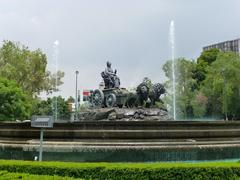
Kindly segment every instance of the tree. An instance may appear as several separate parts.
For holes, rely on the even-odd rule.
[[[70,119],[70,112],[71,114],[68,104],[69,102],[62,97],[61,96],[57,96],[59,97],[47,98],[47,100],[38,100],[38,101],[35,105],[34,109],[33,114],[38,115],[55,115],[55,112],[57,112],[57,117],[60,119]],[[72,99],[71,97],[68,99]],[[57,104],[57,109],[56,107]]]
[[[8,120],[12,121],[17,119],[22,120],[30,117],[31,109],[32,109],[31,100],[28,96],[16,83],[16,82],[0,77],[0,119],[1,121]]]
[[[220,115],[224,115],[227,120],[228,116],[235,118],[240,117],[240,103],[239,105],[240,97],[240,58],[239,54],[231,52],[219,53],[216,61],[211,64],[207,70],[207,74],[206,78],[203,83],[202,90],[209,100],[208,105],[208,110],[207,110],[209,114]]]
[[[195,69],[196,64],[192,61],[187,60],[183,58],[180,58],[175,61],[175,67],[176,73],[175,71],[176,83],[176,105],[178,117],[182,118],[186,118],[190,116],[192,116],[193,112],[191,104],[191,99],[193,98],[194,94],[194,87],[196,83],[196,80],[192,78],[194,68]],[[168,90],[168,96],[164,99],[166,104],[170,107],[172,107],[172,61],[168,61],[164,64],[163,68],[165,75],[168,79],[165,83],[165,85]]]
[[[55,82],[58,82],[57,87],[63,83],[61,79],[64,75],[64,73],[60,71],[56,74],[52,74],[46,70],[47,62],[47,58],[45,54],[39,49],[33,51],[29,50],[26,46],[10,41],[4,41],[2,46],[0,49],[0,76],[4,77],[8,79],[16,81],[19,86],[31,96],[35,96],[39,93],[43,91],[47,91],[49,93],[57,90]],[[55,79],[58,78],[58,81]]]
[[[203,61],[207,63],[209,65],[215,61],[216,61],[218,55],[220,51],[219,49],[213,48],[202,52],[198,59],[197,58],[197,63],[199,63]]]
[[[196,79],[196,80],[198,84],[198,88],[202,82],[203,82],[206,77],[207,69],[213,62],[215,62],[220,51],[221,50],[217,49],[214,48],[209,50],[203,51],[197,60],[197,64],[195,70],[193,72],[193,78]]]
[[[208,99],[201,91],[197,91],[199,92],[196,92],[192,100],[191,99],[191,104],[193,109],[193,113],[194,117],[201,118],[206,114],[206,108],[208,100]]]

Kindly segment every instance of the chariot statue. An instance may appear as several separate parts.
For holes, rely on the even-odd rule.
[[[165,94],[165,89],[163,85],[159,83],[154,84],[150,87],[145,83],[143,82],[140,84],[138,86],[135,93],[131,93],[125,88],[120,87],[120,80],[118,76],[117,75],[117,70],[113,71],[112,67],[111,66],[111,62],[108,61],[106,64],[107,66],[105,70],[101,73],[102,79],[103,77],[104,84],[103,88],[94,90],[91,95],[91,102],[93,106],[93,107],[102,108],[106,107],[110,108],[113,107],[120,107],[118,108],[127,107],[125,108],[141,107],[145,106],[149,108],[155,106],[156,102],[160,102],[163,103],[160,98],[161,94]]]
[[[125,88],[121,88],[120,85],[120,79],[117,75],[117,70],[113,71],[112,67],[111,66],[111,62],[107,61],[106,65],[107,65],[106,69],[101,73],[104,83],[104,88],[102,89],[97,89],[93,91],[91,100],[94,107],[103,107],[101,108],[108,107],[115,107],[115,106],[119,107],[123,107],[129,93]]]

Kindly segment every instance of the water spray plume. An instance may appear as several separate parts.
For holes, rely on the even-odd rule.
[[[173,117],[175,121],[176,119],[176,85],[175,80],[176,82],[175,77],[175,27],[173,19],[170,24],[170,35],[169,39],[171,48],[171,52],[172,68],[172,87],[173,103]]]
[[[55,95],[54,110],[54,120],[56,121],[58,118],[57,111],[58,113],[58,106],[57,108],[58,104],[57,99],[58,95],[57,93],[58,77],[58,56],[59,52],[57,51],[59,51],[58,46],[59,46],[59,42],[57,39],[53,44],[53,60],[55,64],[55,72],[56,76],[55,79],[56,77],[55,82],[55,92],[56,90]]]
[[[59,41],[57,39],[54,43],[55,46],[58,46],[59,45]]]

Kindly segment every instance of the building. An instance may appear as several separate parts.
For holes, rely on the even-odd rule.
[[[238,39],[226,41],[224,42],[222,42],[215,44],[203,47],[203,51],[211,49],[216,48],[224,52],[230,51],[239,53],[240,51],[240,38],[238,38]]]
[[[86,102],[84,101],[89,101],[89,97],[90,99],[91,94],[93,91],[94,90],[84,89],[83,92],[83,101]]]

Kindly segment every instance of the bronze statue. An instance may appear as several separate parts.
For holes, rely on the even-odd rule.
[[[145,82],[140,83],[137,87],[136,93],[137,97],[137,99],[138,103],[136,103],[140,106],[143,106],[144,104],[144,102],[148,101],[149,97],[149,89],[150,89]]]
[[[166,93],[166,90],[162,84],[158,83],[154,84],[149,86],[146,82],[142,82],[137,86],[136,93],[130,93],[126,101],[125,106],[129,108],[138,107],[144,107],[149,108],[156,107],[156,102],[161,102],[159,103],[164,104],[160,97],[162,94]]]
[[[111,62],[107,61],[107,69],[106,67],[105,71],[102,72],[101,75],[104,81],[105,87],[105,89],[116,88],[120,88],[120,80],[118,76],[116,75],[117,71],[118,70],[113,71],[111,67]]]
[[[163,103],[163,102],[160,98],[161,95],[167,92],[166,91],[166,90],[162,84],[158,83],[154,84],[153,85],[149,92],[149,98],[151,101],[151,106],[155,106],[156,101],[157,102],[159,102]]]
[[[152,108],[160,105],[155,103],[158,102],[163,103],[160,97],[166,91],[163,85],[159,83],[154,84],[150,83],[144,81],[137,86],[136,91],[137,92],[130,92],[125,88],[120,88],[120,80],[118,76],[116,75],[117,71],[116,69],[114,72],[111,66],[111,64],[108,60],[106,69],[101,73],[101,75],[104,81],[104,89],[95,89],[91,95],[91,102],[93,105],[93,107],[128,107],[128,108],[141,107]]]

